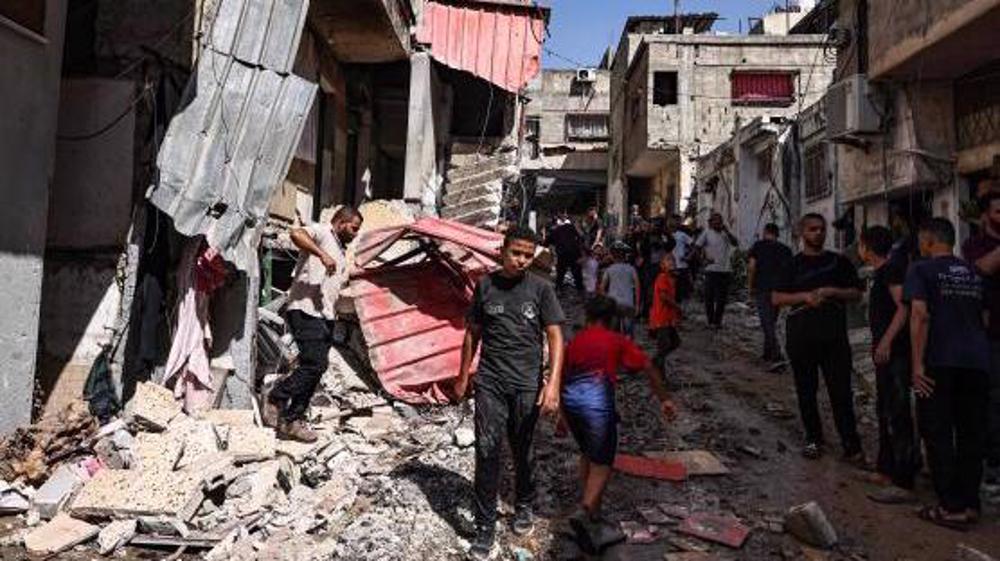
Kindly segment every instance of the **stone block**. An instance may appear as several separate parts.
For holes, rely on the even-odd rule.
[[[98,550],[101,555],[107,555],[112,553],[120,547],[126,545],[136,533],[137,527],[137,520],[132,519],[130,520],[124,520],[114,521],[100,531],[97,538],[98,546]]]
[[[137,422],[153,430],[160,431],[166,429],[171,420],[181,413],[182,404],[175,399],[172,392],[164,386],[150,382],[143,382],[138,385],[132,399],[126,408],[126,413]]]
[[[226,450],[233,458],[236,463],[241,463],[261,461],[272,459],[276,456],[276,438],[274,430],[269,428],[252,426],[234,426],[229,428],[226,444]]]
[[[475,441],[475,435],[473,430],[469,428],[464,427],[456,429],[454,433],[454,443],[461,448],[467,448],[473,445]]]
[[[173,434],[176,430],[183,443],[183,449],[181,457],[177,465],[177,469],[183,469],[188,466],[196,464],[203,458],[214,456],[221,451],[221,443],[216,431],[214,424],[205,420],[198,420],[190,419],[176,428],[172,426],[169,433]]]
[[[135,468],[147,471],[152,470],[169,472],[174,470],[183,452],[184,446],[183,435],[169,432],[161,433],[141,433],[137,435],[136,440]]]
[[[72,502],[69,513],[83,517],[94,516],[121,519],[149,516],[163,516],[175,518],[183,521],[191,518],[202,500],[204,481],[203,475],[182,471],[162,471],[154,470],[103,470],[87,483]]]
[[[67,464],[62,464],[38,490],[33,499],[33,505],[42,519],[52,519],[72,495],[83,486],[84,480],[76,469]]]
[[[198,418],[216,425],[229,426],[255,426],[255,420],[254,411],[250,409],[212,409],[199,413]]]
[[[24,538],[24,543],[28,553],[35,555],[43,555],[59,553],[91,539],[99,533],[99,527],[71,517],[65,514],[61,513],[50,521],[27,534]]]
[[[832,548],[838,541],[837,533],[821,508],[816,502],[810,502],[790,508],[785,519],[785,530],[806,544],[826,549]]]

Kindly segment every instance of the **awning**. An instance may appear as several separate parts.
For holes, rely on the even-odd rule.
[[[435,59],[448,66],[474,74],[510,92],[517,93],[540,72],[542,47],[545,31],[546,8],[510,2],[479,0],[468,0],[463,2],[449,3],[430,1],[426,2],[417,33],[417,42],[427,46]]]
[[[410,403],[444,403],[449,400],[448,387],[458,373],[465,327],[464,319],[477,279],[498,266],[502,235],[447,220],[424,218],[412,224],[368,232],[359,241],[355,269],[349,289],[367,346],[370,361],[383,387],[394,397]],[[388,250],[401,243],[413,249],[402,252]]]

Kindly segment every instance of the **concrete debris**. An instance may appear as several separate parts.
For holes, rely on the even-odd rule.
[[[97,538],[98,546],[98,550],[101,555],[107,555],[112,553],[120,547],[126,545],[136,533],[137,529],[137,520],[134,519],[130,520],[121,520],[113,522],[108,525],[101,530]]]
[[[276,454],[277,445],[275,431],[269,428],[252,426],[231,426],[228,431],[226,439],[226,450],[233,458],[236,463],[242,463],[255,462],[273,459]]]
[[[815,501],[790,508],[785,519],[785,530],[806,544],[825,549],[829,549],[836,545],[839,539],[836,532],[823,510]]]
[[[454,433],[454,438],[455,444],[461,448],[467,448],[473,445],[475,441],[475,436],[474,431],[470,428],[463,427],[458,429]]]
[[[173,471],[179,461],[184,448],[183,435],[176,433],[165,433],[140,433],[136,439],[136,469],[152,471]]]
[[[52,476],[39,488],[34,497],[32,503],[33,508],[38,511],[41,518],[47,520],[54,518],[62,507],[73,494],[82,487],[85,481],[79,470],[68,464],[63,464],[53,472]]]
[[[713,542],[722,544],[735,549],[742,547],[749,535],[751,530],[735,519],[730,517],[706,514],[696,514],[685,519],[678,528],[679,532]]]
[[[174,398],[173,392],[164,386],[150,382],[144,382],[137,385],[135,394],[126,409],[126,414],[130,416],[133,420],[146,426],[151,430],[160,431],[165,430],[172,419],[182,412],[182,404]]]
[[[250,409],[212,409],[198,413],[198,419],[220,426],[255,426],[255,421],[254,411]]]
[[[30,554],[41,555],[59,553],[91,539],[99,533],[100,527],[71,517],[65,514],[61,513],[52,520],[30,532],[24,538],[25,547]]]
[[[28,495],[19,489],[12,486],[5,481],[0,480],[0,515],[19,514],[27,511],[31,503]]]
[[[13,433],[0,440],[0,479],[11,481],[21,479],[30,484],[40,484],[48,478],[52,470],[62,462],[86,451],[88,444],[98,429],[97,421],[90,415],[87,404],[81,400],[75,400],[55,415],[47,416],[36,424],[16,429]]]

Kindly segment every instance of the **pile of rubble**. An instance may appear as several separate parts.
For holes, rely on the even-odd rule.
[[[335,367],[329,370],[311,410],[311,420],[322,438],[315,445],[278,440],[272,429],[262,427],[254,410],[212,410],[197,416],[186,415],[167,388],[149,383],[141,384],[123,417],[99,428],[83,402],[75,403],[60,416],[19,431],[0,444],[0,515],[18,514],[22,521],[12,533],[0,536],[0,558],[5,548],[24,546],[30,555],[49,555],[75,548],[108,556],[124,546],[170,548],[216,560],[367,558],[378,559],[442,558],[460,554],[467,546],[460,536],[468,534],[472,463],[471,417],[467,408],[419,409],[399,403],[391,404],[368,388],[334,348]]]

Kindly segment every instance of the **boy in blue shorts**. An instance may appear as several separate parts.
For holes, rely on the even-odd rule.
[[[616,321],[619,307],[613,299],[603,296],[597,296],[589,301],[585,307],[587,324],[567,346],[561,395],[562,408],[565,420],[581,450],[580,471],[583,494],[579,510],[569,520],[583,547],[596,554],[602,545],[607,545],[607,527],[602,524],[599,513],[602,495],[610,479],[617,449],[617,430],[618,416],[615,410],[615,386],[619,369],[635,372],[642,371],[649,381],[651,389],[660,402],[660,410],[667,419],[672,419],[677,412],[663,384],[660,372],[638,346],[626,337],[611,330],[610,326]]]

